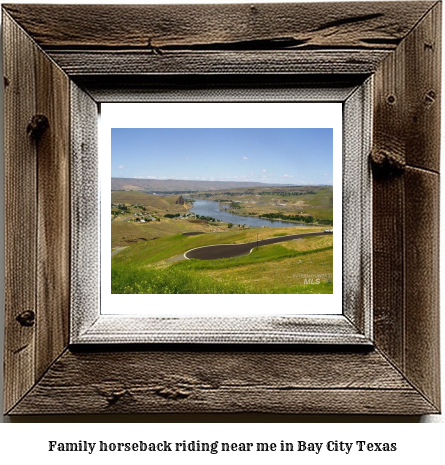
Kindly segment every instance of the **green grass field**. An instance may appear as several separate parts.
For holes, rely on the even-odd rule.
[[[332,277],[333,235],[304,238],[288,242],[260,247],[247,256],[234,258],[208,261],[198,260],[185,260],[173,262],[167,260],[181,255],[192,248],[215,244],[231,244],[254,241],[259,230],[265,239],[277,235],[316,231],[322,229],[314,227],[306,228],[269,228],[204,234],[196,236],[183,236],[179,234],[137,244],[127,248],[112,259],[112,293],[191,293],[195,294],[278,293],[332,293],[333,285]],[[314,276],[313,282],[319,278],[319,283],[305,284],[305,276]]]
[[[333,235],[327,235],[301,238],[297,240],[259,247],[246,256],[231,259],[207,260],[186,260],[182,254],[193,248],[219,244],[239,244],[264,239],[302,233],[323,231],[326,226],[260,228],[244,229],[224,223],[212,223],[198,219],[184,218],[168,218],[163,215],[174,213],[186,214],[191,205],[177,204],[178,195],[165,196],[129,191],[114,191],[111,196],[113,204],[124,204],[128,207],[125,212],[114,216],[111,225],[112,247],[127,247],[112,258],[112,293],[146,294],[151,293],[207,294],[268,293],[333,293]],[[332,186],[289,189],[303,195],[281,195],[271,192],[274,188],[257,188],[248,193],[243,188],[230,190],[231,194],[224,194],[228,201],[240,200],[237,213],[248,215],[250,211],[258,214],[279,212],[295,214],[301,211],[320,219],[332,219]],[[202,196],[225,196],[220,192],[206,193]],[[134,220],[146,214],[148,221],[142,223]],[[181,235],[190,232],[198,232],[203,234],[192,236]]]
[[[185,210],[183,206],[175,203],[179,195],[169,196],[163,196],[131,191],[113,191],[111,194],[111,203],[140,204],[152,210],[162,210],[174,212],[181,212]]]
[[[195,223],[185,220],[178,220],[162,218],[160,222],[140,223],[136,223],[125,221],[120,221],[116,220],[112,222],[111,235],[111,243],[113,248],[119,246],[128,246],[134,244],[150,241],[160,238],[164,238],[169,236],[186,232],[199,231],[205,232],[210,231],[210,227],[205,223]]]

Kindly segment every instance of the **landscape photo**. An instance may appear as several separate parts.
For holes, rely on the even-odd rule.
[[[333,204],[333,130],[329,128],[173,128],[112,128],[111,136],[111,294],[333,294]]]

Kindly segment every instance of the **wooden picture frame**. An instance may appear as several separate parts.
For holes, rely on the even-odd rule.
[[[299,4],[207,5],[3,5],[5,128],[6,269],[5,274],[5,366],[4,411],[8,415],[103,413],[242,413],[424,414],[440,412],[438,287],[441,29],[441,2],[402,2]],[[372,143],[368,159],[372,167],[372,320],[363,322],[363,312],[355,314],[350,323],[360,332],[366,328],[369,345],[347,340],[333,346],[331,339],[316,345],[278,345],[212,344],[102,344],[73,340],[70,327],[70,303],[81,280],[72,280],[74,266],[90,252],[75,242],[74,230],[86,220],[81,207],[73,209],[71,201],[73,189],[83,188],[76,196],[80,205],[96,193],[77,165],[94,172],[97,161],[95,157],[97,104],[102,102],[145,99],[147,95],[162,91],[185,93],[198,89],[307,88],[360,86],[372,79]],[[92,295],[81,292],[81,306],[90,307]],[[82,324],[92,325],[91,313],[86,312]],[[99,285],[92,279],[83,289]],[[79,157],[80,165],[72,164],[73,156]]]
[[[105,204],[109,189],[101,189],[102,195],[83,196],[85,182],[95,193],[100,191],[98,169],[91,169],[91,160],[86,164],[77,147],[86,140],[75,135],[82,134],[83,125],[95,126],[98,118],[97,110],[93,107],[89,120],[78,104],[78,89],[73,95],[71,134],[74,141],[71,159],[71,211],[77,215],[81,211],[82,218],[71,226],[71,257],[70,344],[146,343],[305,344],[329,344],[372,345],[372,313],[371,172],[368,160],[371,138],[371,113],[372,77],[363,83],[333,88],[320,87],[271,89],[262,87],[239,89],[218,87],[217,91],[205,89],[174,91],[170,86],[157,88],[156,92],[139,92],[137,98],[149,104],[146,111],[165,106],[171,111],[175,108],[176,118],[182,122],[190,107],[204,109],[207,118],[215,119],[214,112],[226,112],[235,95],[265,118],[271,113],[285,113],[284,122],[295,110],[294,101],[314,104],[326,101],[337,104],[343,124],[337,137],[343,140],[342,146],[334,156],[334,162],[337,173],[335,184],[340,187],[333,195],[338,197],[337,208],[344,198],[349,199],[335,213],[336,218],[342,217],[342,225],[336,223],[335,260],[334,282],[338,283],[335,291],[323,301],[324,314],[315,315],[316,299],[327,295],[294,296],[289,301],[289,295],[262,295],[260,303],[251,295],[218,295],[218,302],[209,310],[209,301],[202,295],[171,296],[160,295],[158,300],[146,295],[137,302],[130,303],[129,295],[116,296],[109,293],[109,285],[99,281],[111,266],[104,259],[109,247],[103,244],[103,237],[110,233],[102,223],[100,232],[98,219],[101,203]],[[112,306],[121,308],[132,308],[133,315],[109,314]],[[295,306],[308,309],[305,316],[293,314]],[[290,307],[284,312],[266,312],[272,304],[275,308]],[[178,302],[187,312],[179,317],[176,306]],[[114,100],[129,99],[115,91]],[[134,310],[145,307],[151,311],[149,315]],[[235,306],[236,312],[224,312],[227,305]],[[90,148],[90,158],[102,158]],[[242,315],[241,308],[255,308]],[[109,153],[101,155],[108,159],[102,163],[108,164]],[[167,124],[171,124],[173,117],[169,114]],[[98,258],[100,241],[102,260]],[[341,273],[349,278],[342,282]],[[332,314],[332,310],[340,310],[340,314]]]

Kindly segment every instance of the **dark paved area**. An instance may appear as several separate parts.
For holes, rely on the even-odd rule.
[[[240,244],[223,244],[208,246],[190,250],[185,253],[185,257],[191,259],[191,258],[205,260],[209,260],[225,258],[230,258],[249,254],[252,249],[257,246],[257,241]],[[307,233],[284,236],[271,238],[258,241],[258,246],[273,244],[297,239],[310,236],[318,236],[328,234],[323,232],[318,232],[314,233]]]
[[[183,232],[185,233],[181,233],[181,235],[187,236],[191,236],[205,234],[205,232]]]

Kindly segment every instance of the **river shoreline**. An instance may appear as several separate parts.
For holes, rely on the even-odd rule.
[[[313,223],[309,224],[305,223],[300,223],[289,220],[284,220],[266,219],[257,217],[240,215],[232,213],[224,209],[221,210],[219,201],[196,199],[191,199],[194,201],[190,212],[202,216],[207,216],[212,217],[226,223],[239,224],[251,227],[286,227],[301,226],[305,227],[316,226],[322,226]]]

